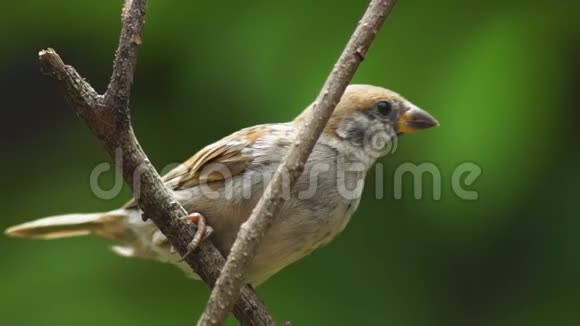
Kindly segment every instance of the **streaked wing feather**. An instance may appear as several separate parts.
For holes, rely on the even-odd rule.
[[[244,153],[244,149],[254,144],[259,137],[263,135],[267,128],[266,126],[257,126],[241,130],[217,142],[207,146],[198,152],[186,161],[166,174],[163,179],[167,186],[172,190],[179,190],[193,187],[203,182],[212,182],[224,180],[227,177],[239,175],[251,164],[253,158],[249,153]],[[126,208],[132,208],[137,207],[136,200],[132,199],[122,207]]]

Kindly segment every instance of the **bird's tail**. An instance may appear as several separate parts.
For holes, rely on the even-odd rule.
[[[80,236],[92,234],[108,239],[115,240],[123,240],[126,235],[127,223],[127,215],[124,210],[118,210],[105,213],[71,214],[47,217],[13,226],[5,230],[5,234],[11,236],[44,239],[53,239]]]

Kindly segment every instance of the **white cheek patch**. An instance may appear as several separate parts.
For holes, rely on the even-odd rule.
[[[336,131],[337,135],[353,144],[362,144],[364,140],[366,132],[370,126],[374,123],[369,116],[361,112],[354,112],[353,114],[345,118],[340,122]]]

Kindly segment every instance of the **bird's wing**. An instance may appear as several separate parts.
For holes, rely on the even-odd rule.
[[[253,156],[244,150],[252,145],[267,132],[269,125],[261,125],[243,129],[217,142],[207,146],[198,152],[186,161],[166,174],[162,179],[170,190],[180,190],[190,188],[202,183],[218,181],[241,174],[253,161]],[[125,208],[133,208],[137,207],[137,202],[133,199],[123,206]]]

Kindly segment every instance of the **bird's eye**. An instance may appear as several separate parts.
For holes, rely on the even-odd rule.
[[[390,114],[392,110],[392,105],[390,102],[386,101],[381,101],[376,104],[378,110],[382,115],[386,115],[385,116]]]

